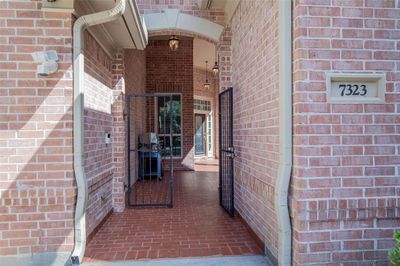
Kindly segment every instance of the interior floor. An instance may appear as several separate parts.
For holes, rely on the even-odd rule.
[[[174,208],[144,208],[126,209],[121,213],[113,213],[107,220],[90,242],[87,247],[84,261],[89,262],[104,260],[109,261],[120,260],[168,258],[226,255],[249,255],[262,254],[262,250],[257,244],[244,224],[237,218],[231,218],[219,205],[218,182],[218,166],[216,160],[196,163],[196,171],[175,171],[174,202]]]

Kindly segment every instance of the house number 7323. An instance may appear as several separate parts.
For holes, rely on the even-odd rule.
[[[365,96],[367,93],[367,89],[366,85],[362,84],[361,85],[353,84],[341,84],[340,83],[339,88],[341,91],[341,96],[348,96],[352,95],[357,96]]]

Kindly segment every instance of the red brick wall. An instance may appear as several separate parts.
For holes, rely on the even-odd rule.
[[[146,54],[144,50],[143,51],[134,49],[125,49],[124,52],[125,77],[126,94],[135,93],[145,93],[146,83]]]
[[[113,147],[113,143],[105,144],[105,133],[112,133],[113,119],[111,112],[112,99],[112,60],[102,49],[91,35],[85,32],[84,54],[85,56],[85,73],[84,77],[85,95],[85,130],[84,134],[85,138],[84,142],[85,170],[88,183],[89,193],[87,211],[87,234],[90,234],[94,229],[112,209],[112,183],[114,168],[112,157]]]
[[[275,214],[274,192],[279,160],[278,152],[279,148],[279,136],[278,127],[279,123],[278,104],[279,99],[278,82],[278,37],[277,33],[278,25],[277,17],[278,9],[278,1],[256,0],[258,1],[241,1],[232,19],[230,28],[224,33],[220,47],[221,77],[220,81],[222,87],[233,86],[233,111],[234,145],[238,155],[235,159],[235,208],[265,244],[267,249],[275,256],[277,256],[278,239],[278,227]]]
[[[124,52],[124,56],[125,74],[124,72],[126,91],[127,94],[137,94],[146,93],[146,53],[144,50],[126,49]],[[146,132],[139,130],[141,122],[142,118],[146,116],[146,105],[144,101],[145,98],[139,97],[132,97],[130,101],[130,110],[126,110],[130,113],[130,130],[131,128],[130,136],[131,148],[136,149],[138,145],[138,137]],[[136,152],[131,152],[131,185],[136,181],[136,160],[137,162]]]
[[[379,1],[364,0],[354,1],[332,0],[333,1],[311,0],[309,1],[296,1],[294,5],[294,93],[293,97],[294,115],[294,166],[291,186],[294,254],[293,260],[296,265],[340,265],[360,265],[362,260],[364,265],[387,265],[387,250],[393,245],[392,236],[394,231],[400,228],[399,212],[399,193],[400,189],[399,168],[399,104],[400,100],[399,87],[400,82],[399,67],[400,52],[399,42],[400,8],[397,0]],[[327,71],[344,72],[375,71],[386,74],[386,87],[385,104],[327,104],[325,77]]]
[[[179,169],[193,169],[193,144],[194,140],[193,123],[193,39],[182,40],[177,51],[173,51],[169,48],[167,40],[150,40],[146,52],[146,93],[160,92],[173,93],[182,93],[182,106],[183,160],[175,160],[174,168]],[[150,112],[153,109],[149,108]]]
[[[48,252],[71,252],[73,245],[73,215],[76,193],[72,162],[72,71],[71,62],[72,48],[71,15],[64,13],[52,13],[40,11],[41,1],[1,1],[0,7],[0,155],[0,255]],[[57,72],[46,77],[36,76],[36,65],[30,56],[33,51],[57,50],[59,59],[59,68]]]

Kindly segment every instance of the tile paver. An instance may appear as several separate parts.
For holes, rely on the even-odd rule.
[[[249,255],[262,254],[261,248],[256,243],[244,225],[236,218],[232,218],[219,206],[218,185],[218,173],[214,165],[201,164],[196,166],[196,172],[185,171],[176,172],[174,192],[175,204],[173,208],[159,208],[127,209],[121,213],[113,213],[88,245],[85,257],[86,262],[101,260],[111,261],[116,260],[147,259],[228,255]]]

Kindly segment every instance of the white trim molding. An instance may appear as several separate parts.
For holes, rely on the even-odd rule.
[[[208,38],[216,42],[218,42],[221,35],[224,29],[223,26],[206,19],[183,13],[182,13],[177,9],[166,9],[159,13],[152,13],[144,15],[144,20],[148,31],[177,30],[191,32]]]
[[[126,12],[116,20],[110,23],[96,25],[87,29],[94,38],[108,55],[113,58],[118,51],[127,48],[132,48],[142,50],[147,46],[148,37],[146,27],[143,19],[139,13],[139,11],[135,1],[131,0],[126,0]],[[74,15],[78,17],[102,11],[112,7],[116,2],[113,0],[104,0],[100,1],[90,0],[81,1],[75,0],[74,3]]]
[[[349,104],[381,104],[385,102],[386,75],[383,73],[368,73],[364,72],[360,73],[326,73],[326,77],[327,99],[328,103]]]
[[[225,5],[224,9],[225,13],[225,23],[229,24],[229,23],[235,12],[240,2],[240,0],[228,0]]]

